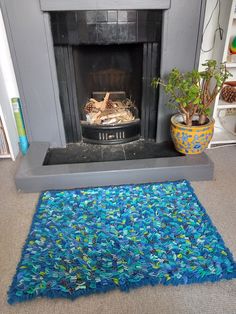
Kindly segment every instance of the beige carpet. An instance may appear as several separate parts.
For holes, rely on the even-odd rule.
[[[236,313],[236,280],[213,283],[175,287],[171,286],[166,287],[162,286],[139,288],[127,293],[116,291],[79,298],[74,301],[60,299],[52,300],[44,298],[11,306],[6,303],[6,292],[10,283],[20,256],[22,246],[27,235],[31,222],[38,196],[37,194],[28,194],[18,193],[15,188],[13,179],[17,163],[5,160],[0,160],[0,180],[1,184],[0,191],[0,248],[1,252],[0,269],[0,293],[1,297],[0,304],[0,313],[6,314],[10,313],[25,314],[53,313],[58,314],[88,313],[111,314],[125,313],[136,314],[167,314],[198,313],[231,314]],[[201,202],[207,210],[222,236],[236,259],[236,147],[219,148],[207,152],[215,163],[215,180],[208,182],[193,182],[192,184]]]

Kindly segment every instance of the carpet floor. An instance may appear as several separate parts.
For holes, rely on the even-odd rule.
[[[18,193],[15,188],[13,179],[17,164],[6,160],[0,160],[0,178],[2,183],[0,190],[0,247],[1,251],[0,268],[1,275],[0,282],[0,313],[6,314],[11,313],[23,314],[54,313],[66,313],[70,314],[79,313],[110,313],[114,314],[133,313],[141,314],[196,313],[236,313],[236,280],[201,284],[194,284],[190,286],[165,286],[145,287],[133,290],[129,293],[123,293],[117,290],[108,293],[79,298],[74,301],[60,299],[54,300],[40,299],[11,306],[7,304],[6,293],[14,273],[16,265],[19,260],[22,246],[27,235],[39,194],[28,194]],[[208,151],[209,155],[215,163],[215,180],[207,182],[191,182],[201,202],[206,209],[216,227],[236,260],[236,199],[235,195],[236,177],[236,147],[227,147]]]

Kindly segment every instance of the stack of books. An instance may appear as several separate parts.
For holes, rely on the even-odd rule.
[[[1,119],[0,117],[0,155],[9,155],[9,148],[7,142],[5,133]]]

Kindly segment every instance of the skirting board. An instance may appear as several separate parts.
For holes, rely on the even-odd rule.
[[[205,153],[198,155],[175,157],[132,160],[119,161],[97,162],[76,164],[43,166],[43,162],[46,154],[49,147],[49,143],[41,142],[33,142],[30,146],[29,150],[26,156],[22,158],[21,162],[15,177],[15,181],[17,189],[24,192],[39,192],[47,190],[62,189],[68,189],[84,187],[107,186],[111,185],[132,184],[169,181],[184,179],[192,181],[212,180],[214,172],[214,164]]]

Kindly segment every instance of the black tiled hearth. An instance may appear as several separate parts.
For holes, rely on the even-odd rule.
[[[130,160],[140,159],[157,158],[171,157],[184,156],[175,150],[171,142],[158,143],[145,141],[143,140],[139,140],[130,143],[119,145],[98,145],[82,143],[74,144],[68,144],[66,148],[59,148],[49,149],[46,155],[44,162],[44,166],[52,165],[97,162],[111,161]]]

